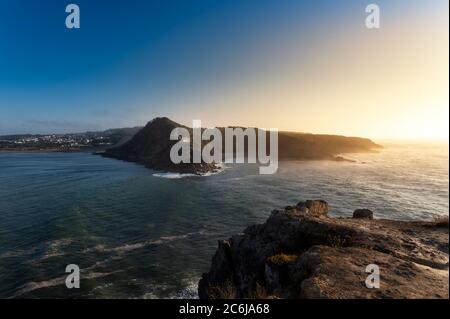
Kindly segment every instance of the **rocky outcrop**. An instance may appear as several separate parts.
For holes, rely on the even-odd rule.
[[[353,214],[353,218],[360,219],[373,219],[373,213],[371,210],[367,209],[356,209]]]
[[[184,128],[192,130],[165,117],[162,118],[156,118],[151,121],[127,142],[119,146],[111,148],[101,154],[102,156],[140,163],[149,168],[157,170],[193,174],[201,174],[215,171],[219,169],[215,164],[202,162],[203,163],[182,163],[176,164],[171,161],[170,156],[170,151],[172,147],[177,141],[170,140],[170,134],[174,128]],[[193,150],[192,142],[190,144],[191,159]]]
[[[305,201],[293,206],[288,206],[283,210],[275,210],[264,224],[248,227],[243,234],[235,236],[228,240],[219,242],[219,246],[213,258],[210,271],[202,276],[198,288],[200,298],[449,298],[448,224],[429,222],[414,222],[368,219],[369,214],[356,214],[355,218],[332,218],[328,216],[328,204],[323,201]],[[370,265],[376,265],[380,272],[380,288],[365,285],[371,270]]]
[[[101,153],[102,156],[140,163],[152,169],[174,172],[201,174],[217,171],[218,167],[214,164],[206,163],[186,163],[174,164],[170,159],[170,150],[177,141],[170,141],[170,134],[174,128],[182,128],[187,129],[192,137],[192,129],[164,117],[154,119],[136,133],[137,128],[111,130],[107,133],[114,137],[115,146]],[[362,152],[370,152],[382,147],[369,139],[331,135],[321,135],[287,132],[279,132],[278,155],[279,160],[287,161],[292,160],[320,160],[349,161],[338,154]],[[200,143],[200,148],[204,147],[209,141],[205,140]],[[191,159],[193,152],[193,146],[191,141],[190,145]],[[224,137],[225,128],[218,128]],[[222,152],[225,152],[225,140],[222,144]],[[246,151],[248,149],[248,142],[244,142]]]

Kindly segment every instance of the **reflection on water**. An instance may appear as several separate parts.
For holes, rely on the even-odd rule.
[[[202,272],[207,271],[218,240],[240,232],[248,225],[264,221],[272,209],[295,203],[300,200],[319,198],[329,201],[334,216],[351,216],[354,209],[366,207],[374,210],[376,218],[413,219],[430,219],[440,215],[448,215],[449,201],[448,146],[402,145],[388,145],[381,153],[350,155],[357,162],[298,162],[282,163],[276,175],[259,175],[257,166],[241,165],[228,167],[220,174],[204,177],[169,178],[134,164],[82,153],[0,153],[0,297],[9,297],[164,298],[195,297],[197,282]],[[81,288],[70,290],[64,287],[65,266],[72,263],[81,267]]]

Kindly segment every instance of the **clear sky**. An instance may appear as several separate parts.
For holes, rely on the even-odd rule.
[[[373,138],[448,138],[449,122],[448,0],[318,0],[312,1],[290,0],[148,0],[71,0],[81,8],[81,30],[65,29],[65,7],[70,1],[52,0],[0,0],[0,134],[65,132],[91,130],[140,125],[157,116],[167,116],[186,125],[199,118],[206,126],[237,125],[279,128],[283,130],[363,136]],[[365,28],[365,6],[375,1],[381,7],[381,28],[377,30]]]

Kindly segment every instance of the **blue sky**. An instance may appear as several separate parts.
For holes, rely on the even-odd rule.
[[[81,9],[81,29],[69,30],[65,28],[65,7],[70,1],[50,0],[35,1],[13,0],[0,0],[0,134],[27,132],[35,133],[80,131],[125,126],[142,125],[155,116],[168,116],[187,125],[194,118],[204,119],[207,124],[271,125],[267,120],[251,121],[256,107],[241,90],[253,95],[259,90],[277,90],[276,86],[269,83],[291,68],[290,61],[295,61],[296,72],[323,77],[327,74],[317,74],[310,70],[317,56],[323,54],[327,44],[343,36],[348,42],[352,35],[358,37],[364,30],[365,6],[370,2],[359,0],[334,1],[266,0],[176,0],[154,1],[132,0],[125,1],[73,0]],[[446,1],[416,1],[380,1],[385,18],[392,19],[448,7]],[[310,100],[296,105],[296,116],[300,109],[306,116],[312,112]],[[311,131],[310,127],[296,127],[286,124],[286,129],[305,130]],[[299,85],[307,80],[296,78],[291,86]],[[284,120],[276,120],[273,125],[284,128]],[[292,112],[292,105],[285,108],[286,117]],[[284,108],[282,97],[277,108]],[[327,131],[319,125],[317,130]]]

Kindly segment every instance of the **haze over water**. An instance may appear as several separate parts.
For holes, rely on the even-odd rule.
[[[348,155],[355,163],[318,161],[282,163],[276,175],[259,175],[257,167],[246,165],[231,165],[219,174],[207,177],[163,178],[153,176],[156,172],[134,164],[83,153],[0,153],[0,297],[80,297],[161,298],[196,297],[196,283],[203,272],[207,271],[218,241],[241,232],[249,225],[264,222],[272,210],[308,199],[324,199],[330,204],[331,215],[349,217],[355,208],[368,208],[374,211],[375,218],[410,220],[429,219],[449,214],[449,159],[448,145],[414,144],[384,144],[385,148],[379,153]],[[64,285],[66,264],[78,264],[81,269],[81,288],[69,290]]]

